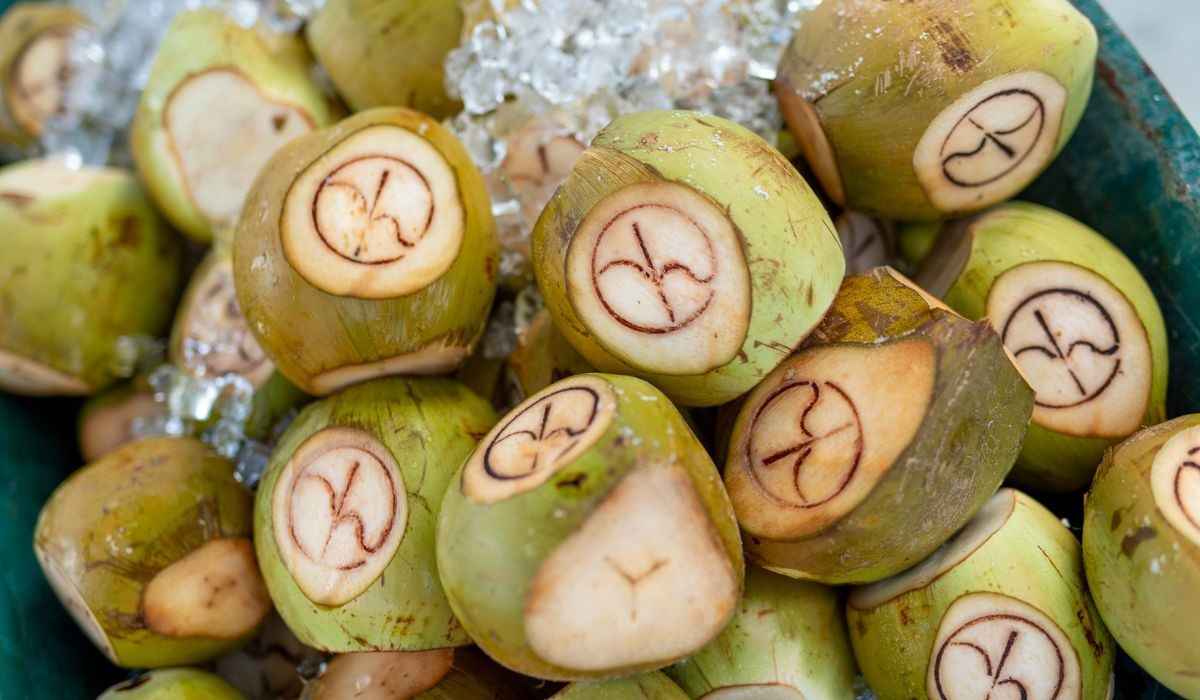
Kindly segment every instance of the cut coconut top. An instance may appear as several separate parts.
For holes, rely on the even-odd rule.
[[[817,109],[810,101],[798,93],[783,81],[776,91],[778,97],[782,114],[791,132],[796,138],[804,154],[805,159],[817,177],[824,191],[835,204],[845,207],[846,196],[834,149],[823,129]]]
[[[11,67],[9,88],[6,96],[9,108],[17,122],[25,131],[34,136],[40,135],[45,122],[60,110],[70,72],[69,51],[75,27],[70,25],[52,27],[38,34],[22,48]]]
[[[207,221],[219,225],[230,225],[236,221],[247,193],[266,161],[285,144],[315,128],[315,120],[300,107],[274,100],[263,92],[256,83],[232,67],[219,67],[191,75],[174,89],[167,99],[163,114],[163,123],[173,162],[196,208]]]
[[[626,474],[588,516],[581,527],[557,545],[542,562],[530,585],[524,611],[524,625],[530,648],[546,662],[575,671],[617,673],[637,666],[669,663],[702,647],[724,627],[733,613],[741,583],[687,472],[677,465],[645,465]]]
[[[909,592],[923,589],[943,574],[964,561],[979,548],[1006,523],[1014,511],[1016,503],[1016,492],[1005,487],[991,497],[979,512],[954,536],[920,563],[904,572],[879,582],[856,588],[848,596],[848,605],[860,610],[868,610],[879,606]]]
[[[276,481],[272,504],[272,527],[281,558],[298,586],[310,600],[321,605],[339,606],[358,596],[376,580],[391,561],[406,530],[408,505],[404,481],[393,455],[376,437],[359,429],[337,426],[324,428],[306,439],[287,462]]]
[[[765,538],[788,539],[811,535],[829,527],[860,504],[890,469],[918,432],[932,398],[937,353],[927,341],[915,338],[876,345],[823,345],[799,353],[771,374],[748,398],[738,418],[738,434],[726,466],[726,485],[740,524],[746,531]]]
[[[80,450],[85,462],[90,462],[125,443],[134,439],[133,427],[136,420],[148,417],[165,415],[168,411],[166,404],[155,401],[153,392],[148,391],[135,391],[117,402],[92,409],[84,415],[79,436]]]
[[[1200,426],[1193,426],[1176,434],[1166,441],[1155,456],[1150,470],[1150,484],[1155,503],[1169,524],[1195,545],[1200,547]]]
[[[917,178],[931,203],[942,211],[976,210],[1009,199],[1027,185],[1049,162],[1055,153],[1067,95],[1065,87],[1051,75],[1037,71],[1024,71],[993,79],[960,96],[931,122],[914,150],[913,165]]]
[[[584,151],[584,147],[552,119],[535,119],[509,139],[504,160],[499,168],[516,191],[521,203],[523,212],[530,225],[534,223],[556,189],[567,177]]]
[[[1046,613],[1018,599],[994,593],[972,593],[960,597],[948,608],[939,625],[931,655],[927,679],[928,697],[938,699],[1005,697],[1052,700],[1082,698],[1082,681],[1079,657],[1066,634]]]
[[[0,389],[27,396],[85,396],[92,393],[92,387],[84,380],[18,354],[0,348]]]
[[[1152,377],[1152,357],[1147,333],[1136,311],[1124,295],[1106,279],[1088,269],[1072,263],[1045,261],[1022,264],[1006,271],[992,284],[987,300],[988,317],[1036,393],[1033,422],[1048,429],[1065,434],[1101,438],[1123,438],[1139,428],[1148,406]]]
[[[378,299],[404,296],[420,290],[443,275],[457,257],[463,241],[465,214],[453,168],[433,145],[414,132],[394,125],[373,125],[349,135],[311,164],[294,182],[285,199],[281,227],[282,248],[290,263],[310,284],[332,294]]]
[[[63,158],[46,158],[26,161],[6,168],[0,174],[0,204],[6,203],[21,209],[41,199],[62,199],[88,188],[100,182],[116,180],[128,177],[125,172],[114,168],[85,166],[73,167]]]
[[[192,293],[189,298],[190,304],[180,310],[182,339],[178,361],[206,376],[233,374],[243,377],[255,389],[261,388],[274,373],[274,366],[250,331],[236,298],[231,261],[223,259],[208,267],[203,277],[194,280]]]
[[[55,557],[42,546],[35,546],[35,554],[48,581],[60,601],[90,641],[115,665],[120,662],[106,632],[75,584],[77,580],[61,566]],[[77,574],[82,575],[82,571],[72,571]],[[80,562],[79,569],[83,568]]]
[[[556,383],[532,396],[514,409],[482,440],[465,465],[462,480],[464,494],[473,501],[487,503],[502,501],[538,487],[592,446],[610,427],[618,401],[609,383],[596,376],[581,375]]]
[[[567,293],[576,312],[598,342],[633,367],[650,372],[674,375],[701,374],[731,362],[747,337],[751,312],[751,283],[741,243],[733,223],[717,204],[687,185],[664,181],[629,185],[607,195],[584,217],[567,248],[566,273]]]
[[[446,648],[423,651],[396,651],[351,653],[339,654],[329,661],[327,669],[314,684],[311,700],[343,700],[347,698],[356,698],[385,700],[389,698],[412,698],[437,685],[451,669],[454,659],[454,648]]]
[[[805,700],[804,694],[799,690],[790,686],[778,684],[754,684],[750,685],[729,686],[717,689],[701,696],[701,700]]]

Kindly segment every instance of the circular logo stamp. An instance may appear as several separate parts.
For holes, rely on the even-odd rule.
[[[357,596],[375,580],[392,559],[401,540],[407,520],[407,499],[402,478],[392,455],[374,436],[354,428],[330,427],[313,434],[300,446],[285,466],[275,486],[273,505],[273,529],[281,556],[300,589],[313,601],[325,605],[341,605]]]
[[[1200,426],[1194,426],[1179,432],[1166,441],[1155,456],[1151,466],[1150,481],[1155,503],[1170,525],[1200,547]]]
[[[1009,198],[1023,188],[1049,163],[1057,147],[1061,122],[1066,101],[1066,90],[1054,77],[1036,71],[1026,71],[993,79],[959,97],[930,123],[914,151],[914,167],[918,178],[932,205],[946,211],[977,209]]]
[[[498,501],[537,487],[589,448],[610,427],[617,400],[607,382],[595,376],[582,375],[559,382],[536,394],[518,406],[487,435],[469,459],[463,475],[464,493],[474,500],[488,502]]]
[[[319,236],[331,250],[347,260],[365,264],[391,263],[403,257],[422,240],[431,225],[434,210],[432,192],[421,172],[405,160],[386,156],[371,156],[355,159],[343,164],[328,175],[319,185],[313,204],[313,221]]]
[[[942,700],[982,700],[1008,698],[1016,700],[1066,700],[1080,697],[1080,673],[1078,656],[1062,630],[1045,614],[1020,600],[993,593],[966,594],[954,602],[945,614],[939,627],[930,664],[928,682],[930,696]]]

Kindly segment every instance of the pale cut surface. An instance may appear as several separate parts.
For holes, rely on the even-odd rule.
[[[686,472],[678,466],[644,466],[624,476],[575,533],[563,540],[541,564],[531,583],[524,614],[524,625],[531,649],[546,662],[571,670],[589,672],[612,671],[645,664],[666,663],[698,650],[722,629],[732,613],[739,594],[739,578]]]
[[[817,177],[826,195],[836,204],[845,207],[846,197],[833,146],[824,131],[816,108],[811,102],[795,92],[789,85],[779,85],[776,90],[782,114],[791,132],[798,141],[806,161]]]
[[[756,684],[719,688],[700,697],[704,700],[805,700],[804,693],[790,686],[775,684]]]
[[[286,463],[275,485],[272,502],[272,526],[280,557],[300,590],[316,604],[340,607],[359,595],[379,577],[395,555],[406,529],[408,505],[404,482],[393,455],[377,438],[356,428],[326,427],[307,438]]]
[[[134,439],[133,424],[138,419],[167,414],[166,405],[155,401],[152,393],[148,391],[139,391],[116,403],[92,410],[84,419],[80,433],[80,450],[85,462],[91,462],[123,444]]]
[[[281,226],[282,249],[293,268],[312,285],[331,294],[374,299],[392,298],[413,294],[442,276],[456,259],[463,241],[465,214],[453,168],[433,145],[417,134],[397,125],[373,125],[351,134],[312,163],[292,185],[285,198]]]
[[[207,221],[220,225],[232,224],[240,214],[246,194],[265,163],[281,146],[316,128],[311,115],[298,107],[274,100],[262,92],[255,83],[234,68],[222,67],[195,74],[176,87],[167,99],[163,117],[166,138],[173,157],[173,165],[180,176],[197,210]]]
[[[1155,456],[1150,471],[1150,483],[1155,503],[1169,524],[1195,545],[1200,547],[1200,426],[1193,426],[1174,435],[1163,445]]]
[[[926,196],[934,207],[947,212],[979,209],[1009,199],[1035,178],[1054,156],[1066,102],[1066,90],[1053,76],[1037,71],[1024,71],[990,80],[960,96],[931,122],[914,150],[913,167]]]
[[[69,51],[74,28],[70,26],[60,26],[48,29],[35,37],[22,49],[11,68],[11,82],[7,97],[10,110],[20,126],[31,135],[40,135],[46,120],[60,110],[66,83],[70,76]]]
[[[875,583],[853,589],[847,599],[848,606],[860,610],[867,610],[875,608],[907,593],[923,589],[944,574],[964,561],[994,535],[1008,520],[1015,508],[1017,494],[1011,489],[1005,488],[1000,490],[988,500],[978,514],[947,542],[914,567],[892,577]]]
[[[84,396],[92,393],[92,388],[82,379],[62,372],[46,365],[0,348],[0,390],[28,396]]]
[[[34,551],[47,579],[59,600],[72,617],[88,639],[114,664],[120,664],[113,647],[95,615],[80,593],[75,584],[59,564],[57,560],[39,545]]]
[[[437,685],[450,670],[454,660],[454,649],[448,648],[413,652],[369,652],[339,654],[330,661],[326,670],[314,685],[310,700],[407,700]]]
[[[927,691],[930,697],[941,700],[1075,700],[1081,697],[1081,671],[1077,653],[1066,636],[1054,621],[1041,611],[1020,600],[995,593],[975,593],[962,596],[951,605],[941,620],[932,650],[927,678]]]
[[[701,374],[731,362],[747,338],[751,311],[750,277],[738,234],[721,208],[691,187],[669,181],[629,185],[604,197],[579,224],[568,247],[566,265],[567,296],[591,335],[604,347],[630,365],[641,370],[672,375]]]
[[[348,386],[375,378],[398,375],[437,375],[452,372],[461,364],[468,354],[468,348],[447,345],[440,341],[435,341],[412,352],[368,363],[344,366],[314,375],[309,381],[309,388],[315,393],[322,396],[330,394]]]
[[[936,366],[936,350],[925,340],[913,339],[877,345],[833,345],[814,348],[792,358],[751,393],[738,418],[738,438],[731,448],[725,482],[740,524],[747,532],[773,539],[798,538],[816,533],[835,523],[863,501],[913,439],[922,424],[932,395]]]
[[[1122,438],[1137,430],[1147,410],[1152,378],[1152,359],[1147,334],[1136,311],[1123,294],[1104,278],[1083,267],[1066,262],[1032,262],[1012,268],[996,279],[987,296],[987,315],[1036,393],[1033,422],[1047,429],[1070,435],[1104,438]]]
[[[514,409],[484,438],[465,464],[462,480],[463,494],[473,501],[484,503],[498,502],[538,487],[592,446],[610,427],[618,401],[607,381],[595,376],[578,376],[557,383],[535,394]]]
[[[261,388],[272,376],[274,367],[251,332],[236,297],[231,263],[224,262],[209,267],[207,276],[195,283],[198,287],[190,298],[192,304],[180,312],[184,314],[181,362],[203,376],[240,375],[255,389]]]
[[[55,199],[64,198],[100,183],[127,178],[126,174],[120,170],[104,167],[73,167],[61,158],[32,159],[4,169],[0,177],[0,204],[6,204],[22,209],[41,199]]]
[[[876,267],[891,264],[892,260],[887,232],[880,221],[856,212],[844,211],[835,219],[835,226],[841,243],[846,264],[846,276],[865,272]]]
[[[271,602],[257,565],[253,545],[247,537],[212,539],[157,573],[146,585],[142,592],[141,611],[148,628],[163,636],[179,638],[200,637],[222,639],[234,639],[248,634],[262,623],[271,610]]]
[[[532,121],[508,140],[505,158],[501,165],[501,171],[515,190],[522,206],[522,211],[528,223],[532,226],[559,185],[565,180],[584,151],[584,147],[561,126],[551,119],[538,118]]]

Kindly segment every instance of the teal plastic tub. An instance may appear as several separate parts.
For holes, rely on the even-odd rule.
[[[1089,107],[1073,139],[1053,167],[1022,196],[1063,210],[1106,234],[1136,262],[1156,292],[1170,330],[1171,369],[1168,405],[1172,416],[1200,410],[1200,139],[1129,41],[1094,0],[1076,0],[1097,26],[1100,37],[1100,54],[1095,85]],[[32,552],[32,531],[42,503],[61,480],[81,464],[74,438],[78,401],[26,399],[0,394],[0,523],[0,603],[0,700],[66,700],[92,698],[126,673],[112,667],[90,645],[61,608],[41,574]],[[1175,698],[1123,658],[1118,673],[1116,698],[1143,700]]]

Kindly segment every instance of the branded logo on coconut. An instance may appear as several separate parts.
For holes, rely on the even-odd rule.
[[[1010,173],[1027,158],[1044,133],[1045,123],[1045,108],[1041,97],[1026,89],[1008,89],[986,97],[968,111],[948,134],[941,150],[943,174],[948,181],[960,187],[978,187],[992,183]]]
[[[1036,367],[1030,377],[1036,379],[1037,405],[1048,408],[1068,408],[1093,400],[1108,389],[1121,368],[1120,335],[1112,316],[1100,302],[1084,291],[1064,288],[1055,288],[1036,292],[1025,299],[1004,322],[1001,333],[1003,341],[1025,369]]]
[[[1191,541],[1200,546],[1200,426],[1192,426],[1177,433],[1164,443],[1155,456],[1151,466],[1150,479],[1153,496],[1159,511],[1169,524]]]
[[[633,207],[619,214],[607,223],[597,238],[592,254],[592,282],[596,294],[611,317],[631,330],[653,334],[671,333],[690,325],[708,309],[716,293],[710,286],[718,271],[718,261],[708,234],[697,222],[680,210],[656,204]]]
[[[848,393],[837,383],[830,381],[802,380],[780,386],[763,404],[753,419],[748,449],[753,476],[765,492],[780,505],[801,508],[816,507],[829,502],[845,490],[857,472],[863,449],[863,428],[857,407]],[[795,438],[781,444],[775,437],[781,427]]]
[[[313,223],[321,239],[329,249],[349,261],[368,265],[392,263],[404,257],[423,240],[433,221],[434,197],[428,181],[419,169],[406,160],[385,156],[369,156],[350,160],[331,172],[318,186],[312,206]]]
[[[525,478],[539,471],[552,471],[582,446],[585,434],[596,421],[599,412],[600,394],[590,387],[569,387],[549,394],[530,404],[510,421],[487,447],[483,460],[484,469],[491,478],[502,480],[517,480]]]
[[[1020,698],[1024,700],[1054,700],[1060,696],[1065,680],[1063,653],[1052,636],[1038,624],[1021,616],[1009,614],[992,614],[979,617],[962,624],[939,646],[934,663],[935,684],[939,698],[950,700],[961,698]]]

